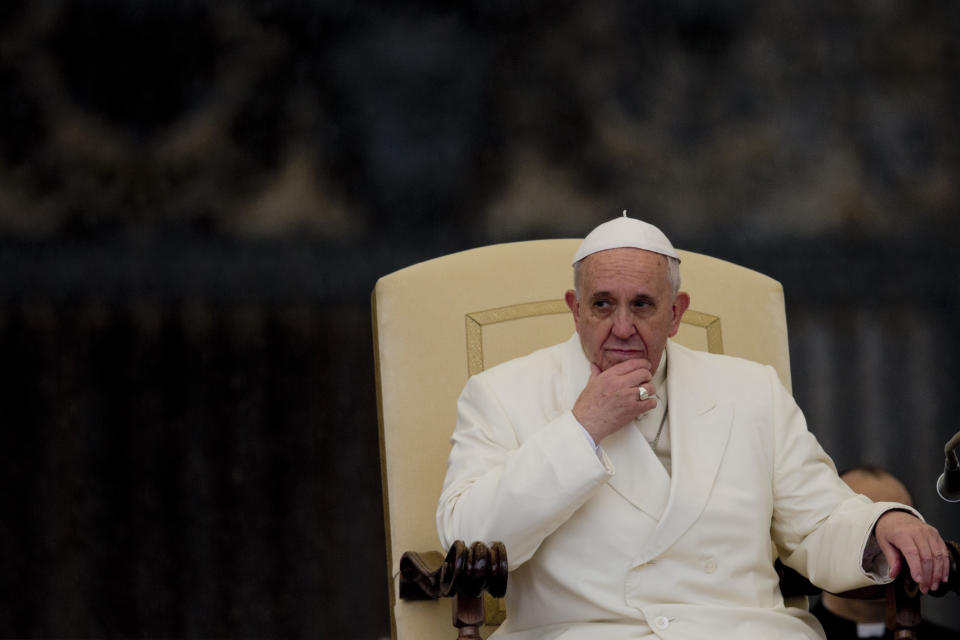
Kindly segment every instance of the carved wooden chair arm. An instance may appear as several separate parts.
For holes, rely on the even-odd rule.
[[[403,553],[400,562],[399,596],[403,600],[434,600],[445,597],[453,598],[453,624],[459,631],[458,639],[480,638],[479,629],[485,618],[483,599],[484,591],[495,598],[502,598],[506,592],[508,573],[506,549],[502,542],[492,542],[489,547],[480,541],[468,546],[460,540],[454,542],[445,557],[436,551],[419,553],[411,551]]]

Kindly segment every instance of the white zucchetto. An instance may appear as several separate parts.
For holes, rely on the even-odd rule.
[[[625,210],[623,216],[601,224],[591,231],[585,238],[579,247],[573,259],[573,264],[594,253],[610,249],[628,247],[637,248],[665,255],[679,260],[679,256],[665,234],[653,225],[634,218],[628,218]]]

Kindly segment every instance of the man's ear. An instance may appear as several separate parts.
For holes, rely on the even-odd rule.
[[[688,308],[690,303],[690,296],[685,292],[680,291],[675,297],[672,309],[673,317],[671,321],[671,326],[669,334],[669,338],[675,336],[678,331],[681,320],[684,313]]]
[[[573,290],[567,290],[565,294],[565,301],[573,316],[574,322],[577,328],[579,325],[579,303],[576,296],[576,292]]]

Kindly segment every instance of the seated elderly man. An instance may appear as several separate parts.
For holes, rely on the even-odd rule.
[[[919,519],[910,507],[897,503],[875,503],[852,492],[838,477],[833,464],[806,427],[802,413],[771,368],[740,359],[689,350],[671,341],[690,300],[680,289],[679,260],[669,240],[654,226],[625,216],[600,225],[587,236],[574,257],[574,289],[565,293],[576,331],[569,341],[503,364],[470,378],[461,394],[448,469],[437,513],[439,534],[444,547],[456,539],[505,542],[510,564],[506,620],[495,637],[513,640],[594,640],[648,638],[824,638],[819,624],[806,610],[785,606],[773,561],[778,557],[826,590],[841,591],[892,579],[901,568],[901,552],[924,592],[948,577],[947,549],[936,530]]]

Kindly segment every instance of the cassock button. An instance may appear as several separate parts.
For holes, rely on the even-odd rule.
[[[706,560],[704,564],[704,569],[707,574],[715,572],[717,568],[717,564],[715,558],[711,558]]]
[[[667,628],[670,623],[669,619],[663,616],[656,618],[655,623],[656,627],[662,630]]]

